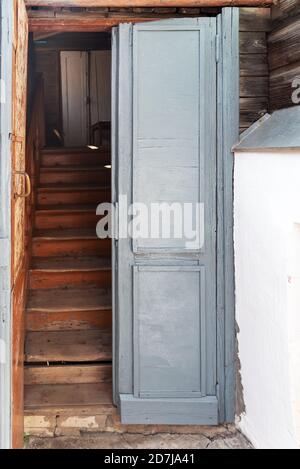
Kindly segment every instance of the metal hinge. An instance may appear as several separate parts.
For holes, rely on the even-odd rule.
[[[216,50],[215,55],[216,59],[216,63],[219,63],[220,59],[221,44],[220,43],[220,36],[218,33],[215,37],[215,46]]]
[[[12,142],[23,143],[25,139],[25,137],[15,135],[14,133],[10,133],[9,136],[9,138]]]

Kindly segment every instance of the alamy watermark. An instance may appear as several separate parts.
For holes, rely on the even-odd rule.
[[[300,77],[296,77],[293,81],[292,83],[292,87],[294,90],[292,94],[292,100],[293,104],[300,104]]]
[[[125,194],[119,196],[119,201],[116,205],[109,203],[103,203],[98,206],[96,214],[102,217],[97,225],[97,236],[101,239],[111,238],[114,239],[122,239],[131,238],[135,240],[146,239],[158,240],[161,239],[184,240],[186,249],[201,249],[204,245],[205,228],[204,227],[204,204],[188,202],[184,203],[178,202],[169,203],[165,202],[144,204],[146,203],[138,203],[128,204],[128,198]]]

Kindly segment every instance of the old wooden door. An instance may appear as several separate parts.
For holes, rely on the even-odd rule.
[[[114,79],[113,100],[114,119],[113,126],[113,200],[118,205],[119,239],[115,241],[114,252],[116,266],[114,278],[115,344],[115,399],[120,408],[123,423],[190,424],[218,424],[216,292],[216,167],[217,95],[216,18],[198,18],[166,21],[135,25],[122,25],[113,33],[113,75]],[[128,204],[145,204],[149,211],[152,203],[183,204],[201,205],[204,215],[194,222],[198,240],[191,244],[185,233],[180,237],[140,235],[133,240],[125,234],[130,218],[124,210],[126,196]]]
[[[27,72],[28,26],[27,15],[24,0],[14,0],[13,67],[13,75],[12,94],[13,98],[12,147],[12,203],[11,207],[12,219],[12,309],[12,328],[13,332],[12,355],[12,412],[13,446],[17,448],[23,446],[23,392],[24,384],[23,380],[24,366],[24,316],[26,285],[26,265],[27,257],[25,225],[26,221],[26,206],[25,197],[29,189],[29,182],[25,170],[26,120]]]

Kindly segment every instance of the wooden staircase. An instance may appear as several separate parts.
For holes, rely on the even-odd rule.
[[[110,164],[110,151],[104,148],[99,151],[90,151],[86,149],[47,149],[42,151],[39,182],[36,195],[35,223],[32,244],[32,258],[29,275],[29,291],[26,314],[25,373],[25,416],[38,409],[51,409],[55,412],[61,408],[84,407],[101,405],[112,406],[112,344],[111,335],[112,321],[111,278],[111,240],[98,240],[96,233],[96,224],[99,219],[96,215],[96,206],[102,202],[109,202],[111,197],[111,171],[106,166]]]

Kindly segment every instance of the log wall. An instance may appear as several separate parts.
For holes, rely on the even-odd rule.
[[[268,37],[269,57],[270,79],[269,89],[270,95],[270,110],[272,111],[283,108],[293,106],[292,95],[294,90],[293,83],[298,76],[300,84],[300,0],[280,0],[278,6],[272,10],[272,31]]]

